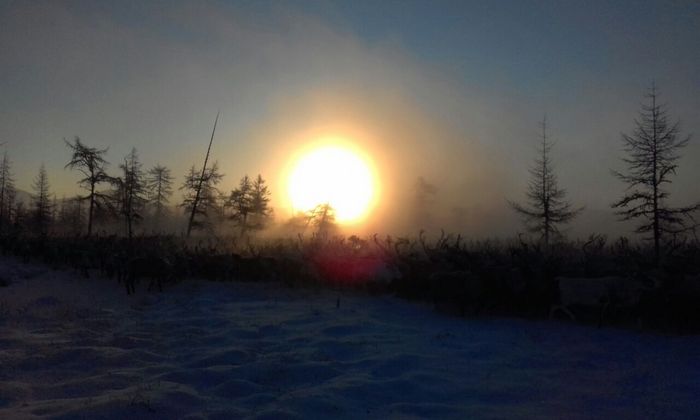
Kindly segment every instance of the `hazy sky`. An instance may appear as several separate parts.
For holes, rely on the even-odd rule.
[[[680,118],[685,133],[700,133],[700,3],[665,1],[591,2],[569,1],[381,1],[329,2],[296,1],[186,2],[168,1],[0,2],[0,134],[14,163],[18,187],[28,190],[41,162],[46,164],[52,187],[58,196],[75,194],[76,174],[62,168],[70,157],[62,139],[79,135],[89,146],[108,147],[112,171],[132,146],[137,148],[146,167],[159,163],[171,166],[179,185],[188,166],[201,163],[216,111],[222,114],[212,153],[226,175],[223,188],[229,190],[243,174],[261,174],[270,181],[278,215],[285,215],[283,179],[291,154],[324,136],[340,136],[369,152],[382,176],[382,198],[371,229],[410,224],[405,208],[412,200],[412,186],[419,175],[438,187],[428,224],[476,234],[513,234],[518,218],[506,207],[506,199],[522,200],[538,137],[538,122],[546,113],[555,143],[554,156],[559,178],[573,202],[588,208],[571,229],[572,234],[609,229],[610,205],[625,188],[610,175],[610,168],[621,168],[620,132],[630,131],[645,90],[655,78],[674,118]],[[700,139],[696,139],[685,151],[673,190],[675,203],[700,201]]]

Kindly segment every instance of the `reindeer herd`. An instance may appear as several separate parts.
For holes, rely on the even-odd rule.
[[[593,236],[586,242],[562,244],[545,249],[521,240],[499,243],[487,241],[467,243],[460,237],[444,234],[430,242],[422,232],[417,238],[368,237],[332,238],[302,237],[238,246],[233,239],[206,239],[191,241],[173,236],[147,236],[128,239],[114,236],[33,238],[0,236],[0,251],[30,261],[42,262],[55,269],[69,269],[86,278],[112,279],[122,284],[128,294],[135,294],[140,280],[149,292],[187,278],[198,278],[215,281],[277,281],[291,287],[329,286],[375,293],[393,293],[403,298],[430,303],[437,310],[462,315],[493,315],[560,318],[602,324],[616,323],[678,328],[683,331],[700,327],[700,248],[694,243],[677,243],[661,266],[650,265],[645,249],[631,245],[623,239],[608,245],[604,237]]]

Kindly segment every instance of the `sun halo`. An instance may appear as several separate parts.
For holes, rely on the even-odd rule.
[[[288,178],[288,185],[287,190],[289,199],[294,212],[306,212],[322,204],[328,204],[334,209],[336,222],[343,224],[357,223],[365,218],[376,200],[378,182],[368,158],[361,153],[348,147],[333,145],[327,145],[314,148],[302,154],[294,163]]]

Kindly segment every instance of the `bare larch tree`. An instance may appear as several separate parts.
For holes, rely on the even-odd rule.
[[[654,245],[654,258],[657,265],[661,256],[661,241],[663,235],[680,233],[691,228],[692,213],[700,208],[700,204],[685,207],[673,208],[666,203],[670,193],[664,188],[671,183],[671,175],[675,175],[680,154],[680,150],[688,144],[690,136],[680,136],[680,121],[670,122],[667,106],[659,102],[659,93],[654,82],[645,96],[649,103],[643,104],[638,119],[635,119],[635,128],[631,134],[622,134],[622,139],[627,157],[622,159],[627,167],[626,172],[613,171],[614,175],[628,185],[624,196],[612,205],[621,220],[631,220],[641,218],[642,222],[636,228],[636,233],[646,233],[651,232]]]
[[[34,192],[32,196],[33,207],[32,216],[33,226],[36,230],[37,234],[41,236],[47,236],[52,219],[52,211],[53,207],[51,201],[49,190],[49,183],[47,174],[43,163],[40,167],[39,172],[33,183],[32,188]]]
[[[143,211],[146,203],[144,177],[141,164],[136,149],[132,147],[132,151],[124,158],[124,162],[119,166],[122,171],[122,176],[112,179],[116,187],[119,213],[124,217],[126,235],[130,240],[133,236],[133,230],[134,224],[143,219]]]
[[[583,208],[572,208],[572,204],[565,199],[566,191],[558,186],[557,178],[552,164],[551,151],[552,145],[547,138],[547,123],[545,117],[541,123],[542,134],[541,143],[538,151],[539,155],[534,164],[529,170],[531,177],[526,195],[528,204],[524,205],[514,202],[510,202],[511,207],[522,216],[525,224],[530,232],[540,234],[545,246],[549,245],[552,236],[559,234],[558,225],[565,224],[569,222],[581,212]]]
[[[153,207],[155,228],[158,229],[162,221],[166,214],[166,209],[173,191],[172,192],[173,178],[170,169],[162,165],[158,164],[147,171],[146,184],[148,201]]]
[[[173,194],[173,177],[168,167],[159,164],[148,170],[146,177],[146,188],[148,192],[148,201],[153,207],[153,211],[156,221],[161,220],[165,214],[165,210],[170,202],[170,198]]]
[[[85,176],[77,182],[90,193],[82,199],[89,200],[87,237],[91,235],[92,231],[94,211],[99,199],[105,199],[107,196],[95,190],[97,185],[104,182],[110,181],[110,177],[105,173],[105,167],[108,164],[104,157],[108,149],[98,149],[86,146],[81,142],[79,137],[76,136],[73,143],[65,141],[66,145],[71,149],[72,154],[71,159],[65,168],[76,169]]]

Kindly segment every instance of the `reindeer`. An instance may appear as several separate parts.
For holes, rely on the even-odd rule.
[[[458,308],[460,312],[461,316],[465,316],[467,307],[469,306],[473,307],[474,315],[478,315],[486,306],[487,285],[485,279],[465,270],[455,270],[453,271],[440,271],[433,273],[430,277],[430,294],[434,307],[437,309],[444,305]]]
[[[573,312],[574,307],[597,308],[598,314],[598,327],[601,327],[605,319],[606,313],[611,307],[615,309],[636,309],[644,293],[654,289],[656,285],[652,280],[644,281],[631,277],[605,276],[607,277],[586,278],[558,277],[554,280],[558,283],[559,295],[559,303],[551,306],[550,313],[551,319],[558,310],[564,312],[572,321],[576,321],[577,317]]]
[[[163,258],[156,256],[144,256],[134,258],[128,261],[125,280],[125,285],[127,290],[127,294],[131,294],[135,293],[135,284],[138,279],[143,277],[151,279],[147,290],[150,291],[157,284],[158,289],[162,292],[162,282],[170,277],[172,272],[172,264]]]

